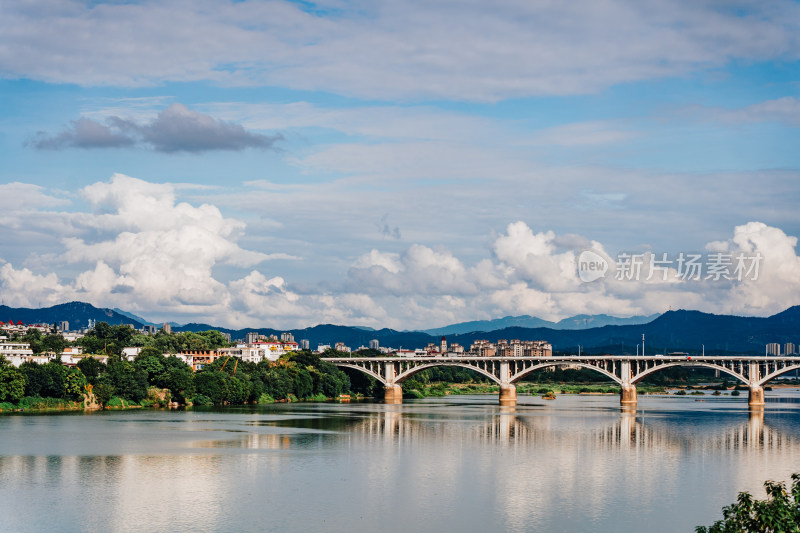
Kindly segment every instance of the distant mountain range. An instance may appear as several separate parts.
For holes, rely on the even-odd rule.
[[[770,317],[742,317],[681,310],[667,312],[647,322],[632,323],[624,321],[645,321],[648,317],[617,318],[604,315],[580,315],[554,323],[541,320],[550,326],[531,327],[524,324],[538,324],[536,317],[509,317],[492,321],[468,322],[447,327],[464,329],[445,333],[449,343],[458,343],[467,348],[477,339],[495,341],[499,339],[546,340],[553,344],[554,350],[574,352],[580,345],[585,353],[635,354],[644,333],[646,354],[683,351],[698,355],[705,347],[706,354],[728,353],[763,354],[767,343],[771,342],[800,344],[800,306],[795,306]],[[199,331],[215,329],[231,334],[232,339],[242,339],[251,330],[267,336],[290,331],[297,340],[308,339],[313,349],[319,344],[343,343],[354,348],[368,344],[370,340],[377,339],[381,346],[412,348],[423,347],[432,342],[438,343],[445,328],[422,331],[399,331],[322,324],[309,328],[285,330],[269,328],[232,329],[192,323],[173,327],[173,331]],[[89,318],[115,324],[131,324],[138,329],[143,325],[142,318],[112,309],[99,309],[87,303],[72,302],[42,309],[12,308],[0,305],[0,321],[19,320],[25,323],[54,323],[67,319],[72,328],[85,327]],[[512,325],[488,331],[473,330],[474,326],[482,327],[507,324]]]
[[[603,314],[597,315],[589,315],[581,314],[554,322],[527,315],[514,317],[510,316],[498,319],[466,322],[425,330],[423,332],[433,335],[440,335],[461,334],[479,331],[489,332],[512,327],[533,328],[547,328],[559,330],[571,330],[586,329],[611,325],[632,325],[649,323],[661,315],[655,314],[647,316],[637,316],[626,318],[615,317]]]
[[[134,319],[131,315],[123,314],[115,310],[97,308],[90,304],[81,302],[71,302],[46,308],[37,309],[23,308],[13,308],[0,304],[0,321],[7,322],[13,320],[14,322],[21,321],[26,324],[42,323],[49,324],[55,324],[61,321],[68,321],[71,329],[78,329],[87,327],[89,319],[106,322],[112,325],[125,324],[132,324],[137,329],[143,327],[144,321]]]

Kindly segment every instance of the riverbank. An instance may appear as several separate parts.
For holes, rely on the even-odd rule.
[[[198,406],[209,406],[213,404],[203,402],[183,404],[178,404],[173,402],[144,399],[139,402],[118,397],[113,397],[106,405],[104,409],[95,403],[91,403],[87,401],[73,401],[55,398],[25,397],[18,403],[0,402],[0,413],[35,413],[113,410],[179,408]],[[362,401],[369,398],[361,394],[343,394],[333,398],[318,395],[303,399],[299,399],[293,395],[286,399],[277,400],[263,393],[256,405],[263,404],[308,402],[337,402]]]

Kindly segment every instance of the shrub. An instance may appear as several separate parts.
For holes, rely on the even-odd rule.
[[[192,399],[192,403],[195,405],[214,405],[212,399],[202,394],[196,394]]]
[[[800,532],[800,473],[796,473],[791,476],[792,482],[791,490],[787,491],[785,484],[781,482],[766,481],[764,485],[768,498],[764,500],[756,500],[747,492],[740,492],[736,503],[730,505],[723,508],[723,519],[716,522],[708,528],[702,526],[696,527],[696,533],[759,532]]]
[[[259,396],[258,400],[258,404],[266,404],[275,403],[276,400],[271,396],[269,394],[263,393]]]

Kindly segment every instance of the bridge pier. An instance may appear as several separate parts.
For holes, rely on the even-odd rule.
[[[622,407],[635,407],[637,403],[637,393],[635,385],[632,382],[633,374],[630,361],[622,361],[620,364],[621,390],[620,403]]]
[[[636,386],[628,384],[629,385],[622,385],[621,388],[620,404],[624,407],[635,407],[637,403],[637,393]]]
[[[512,384],[500,384],[500,393],[499,402],[501,407],[515,407],[517,402],[516,386]]]
[[[752,409],[763,409],[765,404],[764,395],[764,390],[762,386],[756,385],[750,385],[749,391],[748,406]]]
[[[385,388],[385,404],[401,404],[403,395],[402,388],[400,385],[387,385]]]

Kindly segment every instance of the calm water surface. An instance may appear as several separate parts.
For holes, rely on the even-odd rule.
[[[82,414],[0,416],[0,531],[152,531],[345,531],[530,531],[687,532],[718,519],[721,507],[734,501],[738,491],[748,490],[761,496],[764,479],[786,480],[800,465],[800,390],[770,391],[764,416],[750,416],[744,394],[740,397],[640,397],[636,413],[621,413],[616,396],[559,396],[554,402],[524,396],[513,413],[502,412],[495,396],[470,396],[410,401],[400,406],[365,403],[341,404],[289,404],[226,410],[135,411]]]

